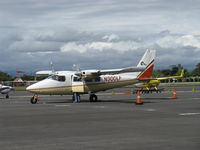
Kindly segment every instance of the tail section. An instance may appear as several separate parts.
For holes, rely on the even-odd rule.
[[[180,72],[182,73],[178,76],[174,76],[162,77],[157,78],[155,79],[160,80],[173,79],[183,79],[184,75],[184,69]]]
[[[182,69],[180,76],[180,78],[183,78],[184,76],[184,69]]]
[[[146,69],[142,72],[139,74],[137,78],[139,79],[143,79],[150,78],[152,76],[154,65],[155,56],[156,52],[155,50],[147,50],[138,64],[137,67],[146,67]]]

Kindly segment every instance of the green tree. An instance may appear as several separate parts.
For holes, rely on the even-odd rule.
[[[10,81],[14,79],[9,75],[7,73],[1,72],[0,73],[0,81]]]
[[[177,74],[179,70],[178,66],[173,66],[175,67],[172,67],[170,75],[172,76],[179,75]]]
[[[154,70],[153,73],[153,77],[155,78],[159,77],[163,77],[164,75],[162,72],[162,70]]]
[[[34,76],[24,74],[21,78],[23,78],[21,79],[27,81],[34,80]]]
[[[163,75],[166,76],[170,76],[172,74],[170,69],[165,69],[163,70],[162,71]]]
[[[196,68],[192,71],[191,75],[194,76],[200,76],[200,64],[199,62],[196,66]]]

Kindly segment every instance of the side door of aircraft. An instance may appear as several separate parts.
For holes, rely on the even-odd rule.
[[[84,83],[80,77],[75,75],[73,75],[71,76],[72,80],[71,79],[72,83],[72,92],[74,93],[78,92],[76,93],[84,93],[85,92],[84,89]]]

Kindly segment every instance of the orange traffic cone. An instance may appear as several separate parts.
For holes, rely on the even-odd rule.
[[[138,92],[137,99],[135,104],[138,105],[142,105],[143,103],[141,97],[139,89]]]
[[[173,92],[173,96],[172,97],[173,99],[177,99],[176,89],[174,89]]]

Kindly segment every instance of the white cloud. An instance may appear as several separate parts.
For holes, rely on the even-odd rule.
[[[74,42],[67,43],[66,45],[62,46],[60,50],[62,51],[60,52],[65,52],[76,51],[82,53],[84,53],[89,50],[95,50],[99,51],[108,50],[115,50],[119,52],[124,52],[130,50],[134,50],[138,48],[139,47],[138,43],[137,43],[133,41],[127,41],[111,42],[101,42],[97,41],[99,42],[94,42],[82,44],[78,44]]]
[[[196,37],[192,35],[186,35],[182,36],[167,36],[160,39],[154,42],[157,44],[162,48],[177,48],[186,47],[188,46],[196,48],[200,48],[200,38]]]
[[[177,39],[176,42],[178,44],[185,46],[190,46],[198,48],[200,48],[200,39],[196,37],[195,37],[192,35],[186,35],[184,36],[183,36]]]
[[[0,58],[2,62],[6,62],[7,66],[0,64],[0,69],[17,68],[13,66],[28,66],[32,65],[34,69],[41,65],[41,61],[48,61],[47,57],[53,57],[60,62],[60,66],[65,67],[77,58],[76,61],[81,60],[80,63],[96,66],[100,63],[108,61],[105,66],[114,67],[118,62],[120,66],[126,59],[127,63],[131,59],[135,58],[148,48],[157,49],[160,60],[160,64],[164,65],[164,59],[166,61],[165,65],[171,63],[190,63],[191,66],[199,60],[200,42],[200,27],[199,25],[200,1],[177,0],[171,1],[149,0],[131,0],[117,1],[109,0],[103,1],[79,0],[73,1],[67,0],[61,0],[57,1],[53,0],[8,0],[0,2],[0,20],[4,20],[0,22]],[[181,57],[172,58],[171,54],[181,54]],[[68,53],[75,50],[78,53]],[[29,59],[32,54],[35,59]],[[185,60],[190,57],[191,62]],[[38,66],[34,64],[38,61]],[[29,60],[30,64],[26,65]]]
[[[88,43],[84,46],[86,46],[86,48],[91,49],[93,49],[101,51],[105,49],[112,49],[113,45],[113,43],[109,42],[91,42],[93,43]]]
[[[112,47],[112,43],[108,42],[95,42],[83,44],[78,44],[75,42],[72,42],[68,43],[62,47],[61,48],[61,52],[65,52],[76,51],[81,53],[85,53],[88,50],[92,50],[90,49],[101,51],[105,49],[111,49]]]
[[[44,52],[57,51],[60,44],[61,43],[55,42],[50,42],[32,41],[26,40],[24,41],[17,41],[13,43],[10,45],[9,45],[8,49],[9,51],[28,52],[26,53],[30,52],[34,53],[39,52]]]
[[[162,48],[168,48],[173,47],[173,48],[177,47],[177,46],[174,40],[175,40],[174,37],[170,36],[166,36],[166,37],[159,39],[156,41],[154,42],[157,44]]]
[[[119,38],[119,36],[115,34],[110,34],[112,35],[105,35],[102,39],[109,41],[118,40]]]

